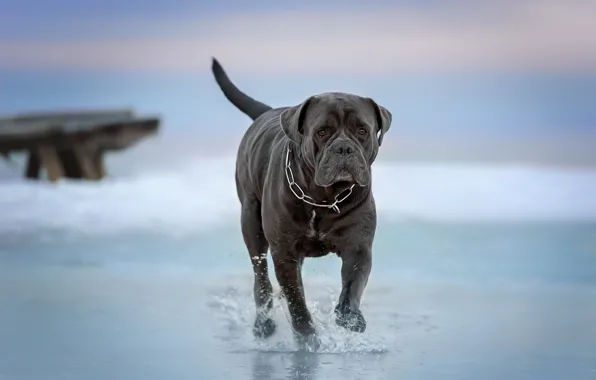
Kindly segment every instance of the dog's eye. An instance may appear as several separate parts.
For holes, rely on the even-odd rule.
[[[328,132],[326,128],[322,128],[317,131],[317,135],[321,137],[325,137],[326,136]]]
[[[367,132],[368,131],[364,128],[359,128],[358,130],[358,134],[361,135],[365,135]]]

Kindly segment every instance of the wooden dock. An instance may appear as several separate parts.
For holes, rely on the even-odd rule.
[[[41,170],[45,170],[48,181],[54,182],[62,178],[93,180],[99,180],[106,176],[106,170],[104,164],[104,153],[111,151],[124,150],[145,138],[158,132],[160,121],[159,117],[139,117],[130,108],[120,110],[105,110],[39,113],[29,113],[0,117],[0,154],[7,157],[12,153],[25,151],[28,155],[24,176],[29,179],[40,179]]]

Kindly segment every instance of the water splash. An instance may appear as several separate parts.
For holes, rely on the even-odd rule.
[[[231,286],[224,289],[212,292],[209,306],[220,322],[220,330],[215,333],[216,337],[227,343],[235,351],[283,352],[284,353],[301,351],[294,339],[289,318],[289,312],[285,306],[285,302],[278,291],[274,294],[274,303],[272,315],[277,327],[275,334],[267,339],[256,339],[252,334],[252,325],[254,321],[255,310],[252,292],[252,286],[246,286],[242,288]],[[334,354],[346,353],[373,354],[382,354],[389,351],[389,342],[387,336],[377,336],[368,332],[358,333],[347,330],[335,324],[334,308],[339,295],[338,291],[329,286],[324,286],[315,294],[310,294],[311,301],[307,303],[315,324],[320,344],[317,353]]]

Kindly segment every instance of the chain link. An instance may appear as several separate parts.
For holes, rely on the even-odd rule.
[[[289,159],[290,155],[290,150],[288,147],[287,151],[285,163],[285,172],[289,187],[293,194],[299,199],[310,205],[317,207],[329,208],[333,210],[338,213],[340,213],[340,208],[339,210],[338,204],[346,200],[351,194],[355,184],[352,184],[349,188],[345,189],[336,195],[332,204],[324,203],[316,203],[314,199],[303,192],[302,188],[295,182]],[[345,196],[341,197],[345,192]]]

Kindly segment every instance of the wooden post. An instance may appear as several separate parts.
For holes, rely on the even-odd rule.
[[[83,177],[82,169],[78,158],[73,148],[69,148],[67,149],[61,149],[58,151],[58,155],[63,167],[64,171],[64,177],[71,179],[82,179]]]
[[[94,155],[94,150],[88,147],[82,146],[75,146],[74,149],[75,156],[77,159],[81,169],[82,178],[86,179],[97,180],[101,179],[101,174],[95,164]]]
[[[106,170],[105,168],[103,156],[104,152],[97,149],[93,155],[93,164],[99,176],[99,178],[104,178],[106,175]]]
[[[27,165],[25,173],[25,177],[28,179],[39,179],[39,177],[41,166],[40,159],[39,155],[37,151],[32,150],[28,152],[28,156]]]
[[[64,176],[64,170],[60,159],[54,146],[47,145],[39,146],[38,152],[41,164],[42,167],[46,170],[46,174],[49,181],[55,182]]]

